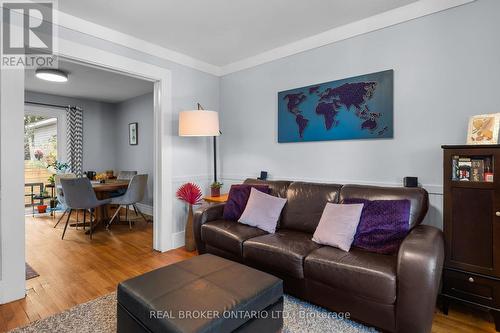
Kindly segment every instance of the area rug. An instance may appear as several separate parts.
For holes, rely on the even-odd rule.
[[[39,276],[39,274],[27,263],[25,263],[25,279],[28,280]]]
[[[64,333],[112,333],[116,332],[116,294],[112,293],[107,295],[74,307],[68,310],[50,317],[33,322],[27,326],[9,331],[12,333],[30,333],[41,332]],[[344,319],[339,319],[339,316],[324,309],[299,300],[290,296],[285,296],[284,301],[284,324],[283,333],[300,333],[304,332],[317,333],[329,332],[338,333],[366,333],[378,332],[373,328],[369,328],[358,323]]]

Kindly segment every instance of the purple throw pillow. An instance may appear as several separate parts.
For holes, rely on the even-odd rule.
[[[223,213],[223,217],[227,220],[238,221],[246,207],[250,194],[251,188],[255,188],[255,189],[267,194],[270,194],[270,190],[268,185],[250,185],[242,184],[240,185],[232,185],[230,189],[228,199],[225,205]]]
[[[356,199],[345,199],[343,203],[348,204],[363,203],[364,205],[359,224],[352,245],[359,248],[372,252],[384,254],[393,254],[397,252],[401,243],[409,232],[409,221],[411,204],[409,200],[374,200]]]

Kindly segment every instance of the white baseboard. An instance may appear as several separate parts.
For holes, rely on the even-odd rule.
[[[146,215],[153,216],[153,206],[140,203],[137,203],[136,205],[139,210]],[[129,210],[132,210],[133,212],[133,206],[129,206]]]
[[[153,206],[151,205],[141,204],[143,203],[137,203],[136,205],[140,211],[147,215],[152,216],[154,215],[153,210]]]
[[[185,235],[184,231],[179,231],[181,232],[176,232],[172,234],[172,247],[173,249],[181,247],[185,245]],[[153,207],[149,205],[138,203],[137,206],[140,211],[147,215],[152,216],[153,216]],[[133,207],[129,207],[129,210],[133,210]]]
[[[172,240],[173,248],[177,248],[181,247],[185,245],[185,235],[184,231],[179,232],[173,233],[172,238]]]

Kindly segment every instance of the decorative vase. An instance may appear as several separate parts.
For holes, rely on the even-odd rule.
[[[187,251],[195,251],[196,249],[196,245],[194,240],[193,221],[193,207],[191,204],[189,205],[187,221],[185,229],[185,247]]]
[[[219,197],[220,195],[220,187],[214,188],[216,187],[212,187],[211,190],[211,196],[214,197]]]
[[[37,207],[37,211],[40,213],[45,213],[47,208],[47,205],[38,205]]]

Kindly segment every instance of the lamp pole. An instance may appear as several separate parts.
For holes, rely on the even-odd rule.
[[[216,136],[213,136],[213,152],[214,156],[213,160],[214,166],[214,182],[217,182],[217,149]],[[197,103],[197,109],[200,110],[204,110],[200,103]]]
[[[217,182],[217,159],[216,161],[217,155],[216,138],[218,137],[214,136],[213,138],[213,142],[214,160],[214,182]]]

